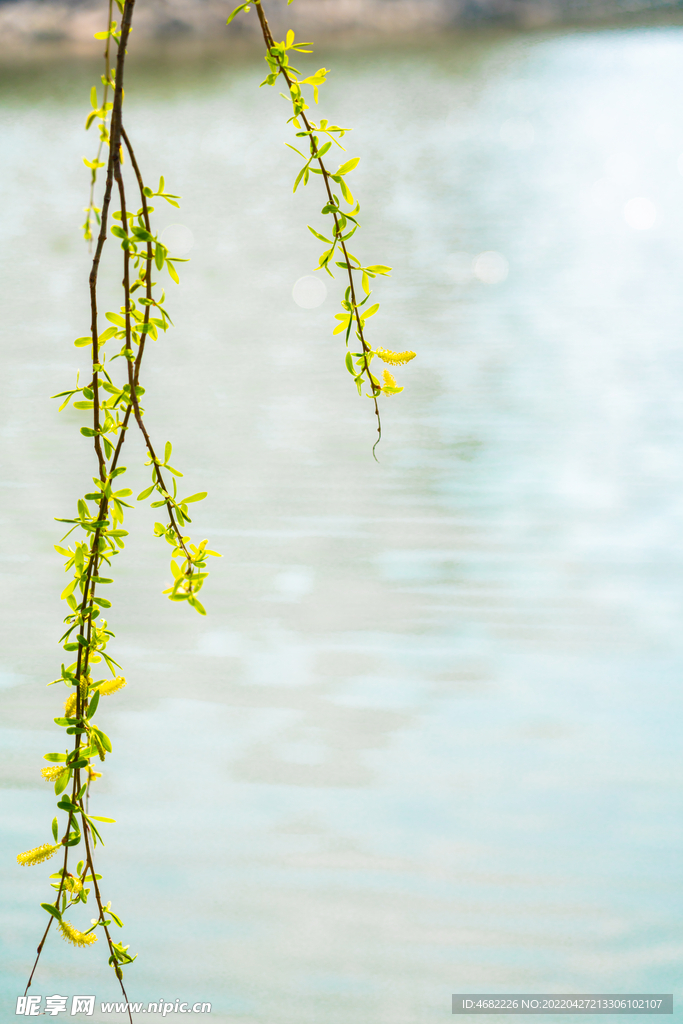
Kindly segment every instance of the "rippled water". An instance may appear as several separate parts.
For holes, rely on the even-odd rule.
[[[116,743],[97,797],[98,812],[118,818],[102,856],[105,890],[126,921],[125,941],[141,956],[127,974],[131,999],[210,1000],[214,1020],[246,1024],[418,1024],[447,1017],[454,991],[680,992],[680,678],[683,659],[683,369],[681,283],[683,267],[683,111],[683,28],[663,27],[556,34],[459,36],[423,44],[320,53],[333,72],[324,97],[326,114],[354,127],[348,154],[363,156],[355,180],[364,211],[359,254],[396,269],[376,290],[383,306],[370,338],[393,349],[415,348],[420,358],[396,373],[406,392],[387,402],[379,466],[371,460],[371,403],[357,398],[330,327],[337,300],[333,282],[321,307],[299,308],[291,290],[316,264],[317,183],[291,196],[296,165],[278,94],[258,88],[261,57],[227,51],[193,59],[172,53],[131,69],[126,116],[149,180],[163,172],[183,211],[159,210],[160,225],[184,224],[196,240],[180,286],[168,298],[176,329],[151,349],[145,374],[148,426],[161,443],[170,438],[190,490],[209,489],[195,527],[224,553],[205,591],[209,616],[203,620],[159,596],[166,577],[166,547],[151,537],[152,514],[141,508],[128,518],[131,537],[113,589],[114,648],[131,685],[108,704],[103,724]],[[57,415],[49,396],[70,386],[80,359],[70,339],[87,331],[87,257],[76,231],[85,195],[83,116],[96,66],[67,62],[2,72],[0,110],[4,399],[2,413],[3,723],[4,993],[11,1016],[43,921],[46,871],[12,868],[15,853],[48,839],[54,797],[38,779],[42,753],[54,747],[60,694],[43,688],[58,668],[61,566],[51,547],[91,473],[76,413]],[[54,938],[44,956],[33,991],[116,996],[102,950],[73,951]],[[126,460],[135,493],[145,485],[141,445],[132,436]]]

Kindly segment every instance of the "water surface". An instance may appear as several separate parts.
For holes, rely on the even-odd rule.
[[[460,36],[417,45],[324,51],[316,61],[334,69],[323,95],[325,114],[353,127],[347,153],[363,156],[354,180],[363,208],[362,259],[394,265],[393,277],[377,284],[382,313],[372,321],[371,341],[420,356],[395,374],[406,391],[387,402],[379,466],[372,461],[373,419],[369,401],[358,398],[330,329],[340,283],[317,310],[297,307],[291,289],[317,263],[318,245],[304,225],[319,225],[317,182],[292,196],[297,165],[278,92],[259,89],[261,57],[231,50],[187,60],[175,51],[130,69],[126,117],[147,177],[183,195],[182,210],[158,209],[159,225],[184,224],[195,237],[192,259],[167,301],[177,329],[150,349],[144,374],[148,425],[160,445],[169,438],[189,491],[210,490],[195,517],[196,532],[224,553],[206,588],[206,620],[164,600],[167,547],[152,537],[153,512],[140,508],[129,516],[130,541],[117,569],[111,620],[129,687],[108,702],[102,723],[116,745],[98,789],[97,811],[118,818],[102,855],[105,891],[126,921],[125,941],[141,956],[127,974],[131,999],[211,1000],[214,1020],[242,1024],[420,1024],[448,1017],[452,991],[680,992],[680,678],[683,661],[682,428],[683,112],[683,28],[659,28],[549,34]],[[49,396],[71,385],[81,357],[70,341],[88,330],[87,255],[76,230],[86,195],[84,113],[95,64],[61,63],[3,71],[0,96],[4,401],[2,411],[3,732],[4,994],[11,1015],[43,921],[46,871],[12,868],[15,853],[47,840],[54,799],[38,775],[63,695],[44,686],[59,670],[61,565],[51,546],[95,469],[74,412],[58,416]],[[101,948],[75,952],[55,938],[46,950],[33,991],[116,995]],[[471,273],[472,259],[491,250],[505,258],[507,278],[488,284]],[[146,486],[142,447],[132,435],[125,460],[134,493]],[[114,249],[103,277],[117,306]]]

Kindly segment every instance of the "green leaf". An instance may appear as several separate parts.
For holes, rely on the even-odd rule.
[[[101,822],[110,823],[116,823],[116,819],[113,819],[106,817],[92,815],[88,815],[88,820],[93,820]]]
[[[90,701],[86,714],[86,719],[91,719],[94,715],[98,705],[100,698],[100,691],[96,690],[93,697]]]
[[[89,337],[81,337],[74,340],[74,346],[79,347],[85,347],[92,344],[92,338],[88,336]]]
[[[46,903],[40,903],[41,907],[58,920],[61,921],[62,916],[60,911],[54,905]]]
[[[97,734],[102,745],[107,752],[112,752],[112,746],[109,737],[100,730],[99,729],[95,730]]]
[[[92,820],[88,819],[89,825],[90,828],[96,837],[103,846],[105,845],[99,832]],[[111,922],[105,921],[105,924],[109,924]]]
[[[57,843],[58,837],[58,820],[56,816],[52,822],[52,832],[55,843]]]
[[[157,242],[155,249],[155,263],[158,270],[161,271],[163,268],[165,258],[167,251],[161,243]]]
[[[338,168],[336,175],[342,176],[352,171],[358,164],[361,158],[352,158],[351,160],[347,161]]]
[[[65,770],[61,776],[56,780],[54,788],[55,794],[59,795],[67,786],[70,780],[71,774],[69,770]]]
[[[348,316],[346,319],[339,323],[333,332],[334,335],[338,334],[347,329],[350,325],[352,321],[352,317]]]
[[[342,177],[339,182],[342,193],[346,202],[351,206],[354,202],[354,198],[347,185]]]
[[[166,442],[164,456],[164,464],[168,463],[172,453],[172,446],[171,442]]]
[[[100,650],[99,654],[100,653],[105,660],[112,673],[115,674],[114,668],[118,668],[121,669],[121,665],[108,655],[106,653],[104,650]]]
[[[332,240],[327,238],[315,230],[309,225],[307,225],[309,230],[316,237],[320,240],[328,244],[332,244]]]
[[[105,313],[105,317],[113,323],[121,327],[125,328],[126,324],[125,319],[121,315],[109,312]]]
[[[155,488],[155,484],[152,484],[138,495],[137,499],[138,501],[143,500],[149,496]]]
[[[199,492],[195,494],[183,499],[179,504],[184,504],[203,500],[207,496],[208,492]]]
[[[206,615],[206,611],[204,607],[199,600],[195,597],[190,597],[188,602],[198,613],[202,615]]]
[[[53,753],[49,753],[44,755],[44,759],[51,762],[58,762],[56,763],[66,762],[67,758],[67,754]]]
[[[306,173],[308,169],[308,163],[301,170],[296,178],[293,190],[294,194],[296,192],[299,184]],[[305,184],[307,184],[307,178]]]
[[[248,12],[250,9],[250,3],[243,3],[235,8],[234,10],[230,15],[225,25],[229,25],[232,21],[239,13],[243,11]]]

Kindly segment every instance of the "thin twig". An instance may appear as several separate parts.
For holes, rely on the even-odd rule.
[[[86,225],[86,234],[89,244],[89,251],[92,251],[92,235],[90,231],[90,221],[91,215],[94,211],[94,192],[97,175],[97,167],[91,169],[91,182]],[[106,114],[106,106],[108,98],[110,75],[110,57],[111,35],[109,31],[104,52],[105,67],[104,86],[102,109]],[[99,163],[105,138],[101,130],[100,141],[94,163]],[[107,29],[109,30],[112,22],[113,0],[109,0]]]

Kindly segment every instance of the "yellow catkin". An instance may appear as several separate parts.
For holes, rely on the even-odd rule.
[[[64,706],[65,710],[65,717],[74,717],[77,709],[77,694],[74,690],[67,699]],[[80,687],[81,697],[83,698],[87,696],[88,690],[93,678],[89,677],[79,683]]]
[[[41,769],[41,775],[47,780],[54,783],[67,769],[62,765],[57,765],[55,766],[48,766]]]
[[[396,387],[397,385],[396,381],[392,374],[387,370],[383,370],[383,379],[385,386]]]
[[[83,888],[83,885],[80,879],[74,876],[67,876],[64,880],[64,888],[73,894],[77,894],[81,892]]]
[[[101,695],[104,696],[110,695],[127,685],[125,677],[118,676],[101,684],[98,688]]]
[[[56,852],[62,848],[61,844],[52,845],[47,843],[40,846],[19,854],[16,859],[21,866],[33,866],[51,858]]]
[[[376,355],[384,362],[393,365],[403,365],[415,358],[416,353],[409,350],[397,353],[383,348],[376,349]]]
[[[68,921],[63,920],[57,923],[63,938],[75,946],[84,947],[92,944],[97,941],[97,937],[95,933],[91,932],[87,934],[83,933],[77,929]]]

